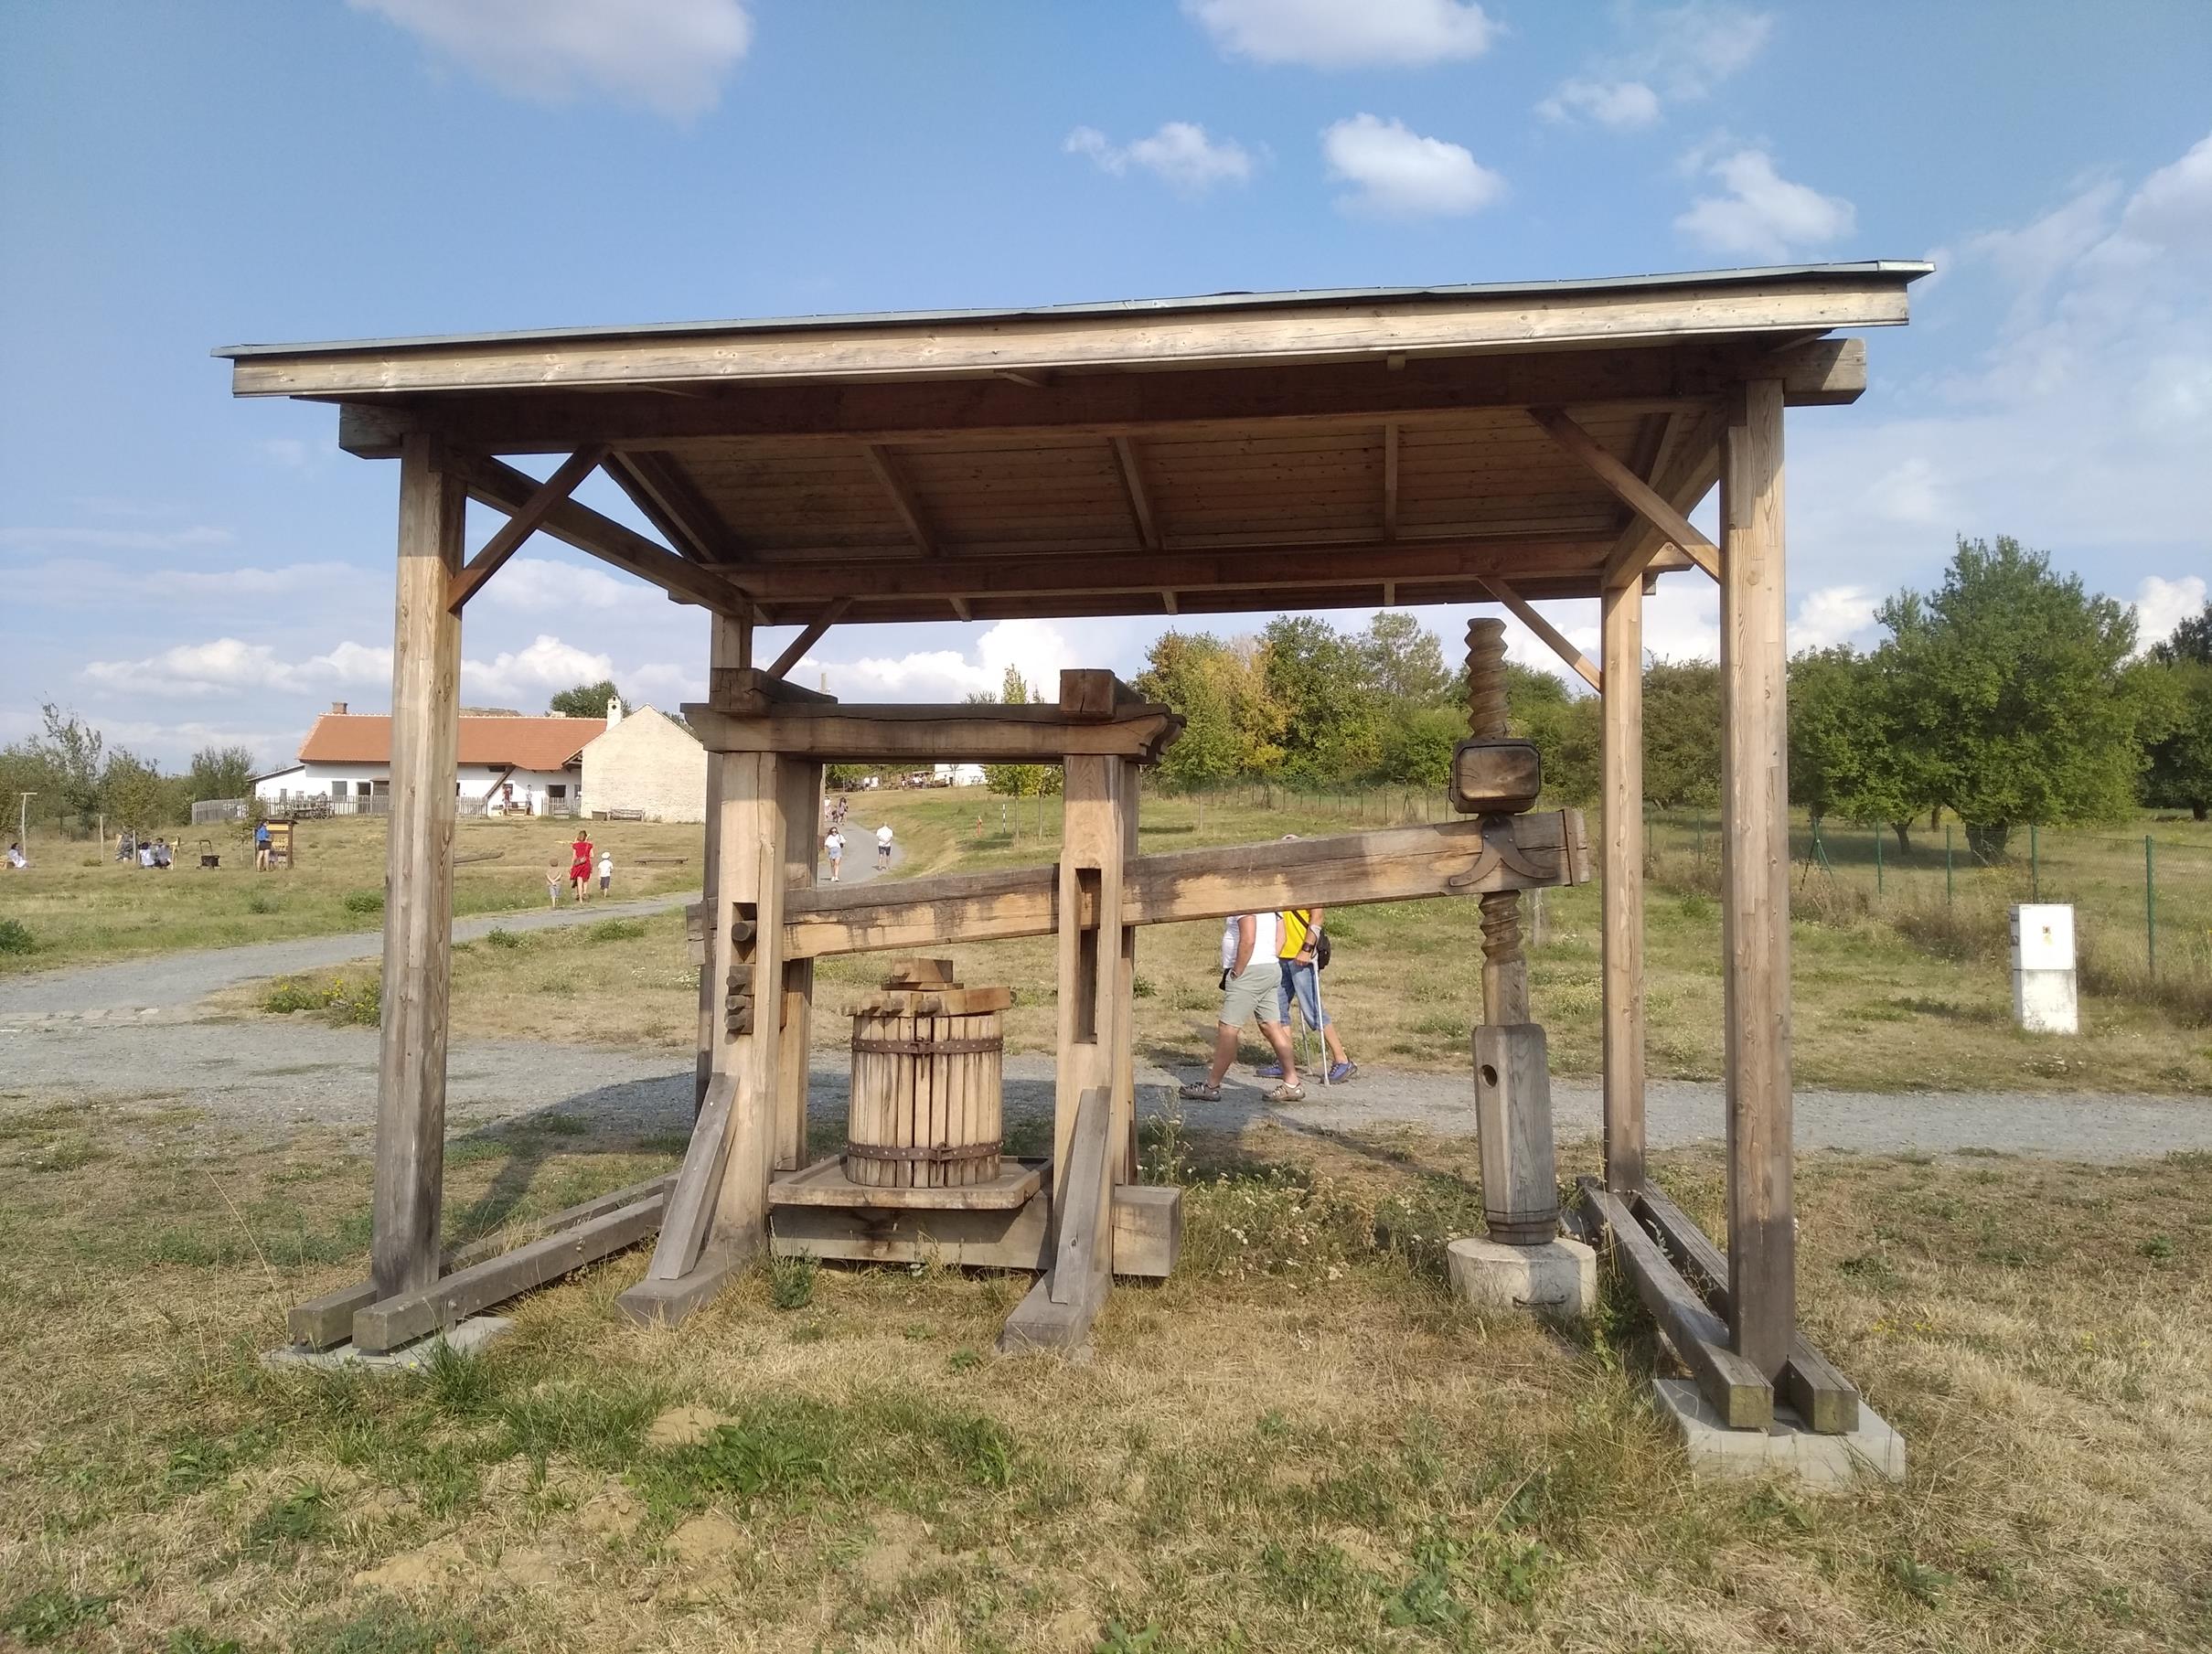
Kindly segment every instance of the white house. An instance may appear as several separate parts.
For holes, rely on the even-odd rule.
[[[610,699],[604,731],[582,747],[582,781],[586,809],[590,814],[636,815],[648,821],[703,822],[706,784],[706,752],[689,728],[647,705],[625,713],[619,699]]]
[[[986,784],[987,777],[983,765],[971,763],[940,763],[934,765],[935,784],[957,786]]]
[[[583,747],[604,731],[605,720],[503,715],[460,716],[457,795],[464,811],[569,816],[578,808]],[[338,702],[311,728],[294,765],[254,779],[254,795],[272,806],[310,796],[325,796],[351,813],[379,814],[387,806],[390,769],[390,719],[385,715],[350,715],[346,702]]]

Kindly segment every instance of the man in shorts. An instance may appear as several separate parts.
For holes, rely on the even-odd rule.
[[[1257,1014],[1262,1034],[1277,1055],[1282,1079],[1266,1100],[1277,1104],[1305,1101],[1287,1028],[1268,1016],[1276,1011],[1282,976],[1277,954],[1275,913],[1234,915],[1225,922],[1222,948],[1224,1002],[1217,1024],[1213,1059],[1206,1080],[1183,1083],[1179,1093],[1184,1099],[1219,1101],[1223,1079],[1235,1060],[1241,1030],[1245,1021]]]
[[[887,822],[877,828],[878,868],[886,868],[890,865],[892,852],[893,828]]]
[[[1288,1030],[1293,1001],[1298,1006],[1308,1028],[1320,1030],[1329,1066],[1327,1083],[1334,1086],[1355,1077],[1360,1070],[1347,1056],[1333,1020],[1320,1002],[1319,953],[1323,926],[1323,909],[1290,909],[1277,914],[1279,983],[1277,1020]],[[1254,1071],[1261,1078],[1278,1078],[1283,1071],[1278,1064],[1267,1064]]]

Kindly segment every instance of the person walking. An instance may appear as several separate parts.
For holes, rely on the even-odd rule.
[[[569,879],[574,900],[580,903],[588,901],[593,861],[594,848],[587,830],[580,827],[576,838],[571,845],[571,862]]]
[[[550,860],[546,871],[546,880],[549,895],[549,906],[557,911],[562,882],[562,864],[557,856]]]
[[[255,864],[257,871],[265,871],[270,870],[272,849],[271,845],[271,835],[265,819],[256,824],[253,838],[255,851]]]
[[[888,868],[892,859],[894,831],[889,823],[885,823],[877,828],[876,838],[878,854],[877,864],[879,870]]]
[[[1270,1103],[1298,1103],[1305,1100],[1287,1029],[1280,1022],[1268,1020],[1265,1013],[1275,1008],[1281,980],[1276,937],[1276,914],[1249,912],[1225,920],[1221,954],[1224,999],[1215,1031],[1214,1049],[1206,1079],[1183,1083],[1179,1094],[1187,1100],[1219,1101],[1222,1081],[1235,1060],[1242,1028],[1246,1020],[1258,1014],[1261,1032],[1277,1055],[1281,1081],[1265,1098]]]
[[[614,866],[610,851],[603,849],[599,855],[597,863],[600,895],[604,899],[610,892]]]
[[[842,859],[846,844],[841,833],[834,824],[824,840],[824,848],[828,862],[830,881],[834,884],[839,882]]]
[[[1346,1054],[1332,1018],[1321,1002],[1320,985],[1320,959],[1327,941],[1322,924],[1324,909],[1291,909],[1277,914],[1277,1019],[1288,1030],[1294,1001],[1304,1018],[1306,1026],[1320,1031],[1327,1064],[1325,1084],[1338,1084],[1355,1077],[1360,1071]],[[1254,1071],[1260,1078],[1278,1078],[1284,1073],[1280,1064],[1267,1064]]]

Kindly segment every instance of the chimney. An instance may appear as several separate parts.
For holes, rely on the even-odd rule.
[[[605,721],[608,730],[612,730],[621,722],[624,716],[623,704],[618,697],[610,697],[606,706]]]
[[[333,701],[331,708],[332,715],[347,716],[348,709],[348,703],[342,700]]]

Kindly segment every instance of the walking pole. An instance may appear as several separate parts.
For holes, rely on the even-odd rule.
[[[1317,1025],[1315,1030],[1320,1050],[1319,1070],[1322,1086],[1327,1087],[1331,1083],[1330,1073],[1331,1065],[1326,1038],[1326,1014],[1321,997],[1321,976],[1317,941],[1312,968]]]

